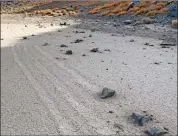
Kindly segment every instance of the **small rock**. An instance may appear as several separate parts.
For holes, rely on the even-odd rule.
[[[90,33],[89,37],[93,37],[92,36]]]
[[[85,36],[82,38],[87,38]]]
[[[107,121],[107,123],[110,123],[110,121]]]
[[[47,43],[45,43],[41,46],[48,46],[50,44]]]
[[[128,42],[134,42],[134,39],[132,39]]]
[[[108,69],[109,68],[105,69],[108,70]]]
[[[164,130],[169,131],[169,129],[165,127],[164,126]]]
[[[84,41],[82,39],[78,39],[73,42],[75,43],[79,43]]]
[[[155,46],[153,45],[148,45],[151,46]]]
[[[145,131],[145,135],[146,134],[149,136],[162,136],[168,133],[169,132],[162,132],[158,129],[152,128],[149,130]]]
[[[63,32],[60,30],[58,30],[58,32]]]
[[[149,121],[149,118],[147,118],[144,116],[134,113],[133,112],[131,116],[134,121],[134,123],[139,125],[142,126],[148,121]]]
[[[108,49],[103,50],[106,51],[110,52],[112,50]]]
[[[95,48],[91,49],[90,53],[91,52],[99,52],[99,48]]]
[[[124,23],[126,25],[128,25],[132,23],[132,21],[130,20],[125,20]]]
[[[59,47],[69,47],[67,45],[63,44]]]
[[[111,34],[111,36],[118,36],[115,34]]]
[[[56,57],[56,59],[61,59],[58,57]]]
[[[105,99],[111,97],[115,95],[115,91],[107,88],[103,88],[103,89],[100,95],[100,98]]]
[[[110,113],[111,113],[111,114],[115,112],[111,111],[107,112]]]
[[[26,37],[25,35],[23,38],[24,40],[28,38]]]
[[[65,54],[70,55],[74,54],[73,53],[72,50],[67,50]]]
[[[1,40],[4,40],[2,37]]]
[[[152,24],[153,23],[153,19],[152,19],[148,17],[143,17],[145,18],[142,18],[141,22],[144,24]]]
[[[82,54],[82,56],[86,56],[86,54]]]
[[[160,63],[159,62],[155,62],[154,64],[159,65]]]
[[[91,32],[95,32],[96,30],[94,27],[92,30],[91,28]]]
[[[172,22],[172,27],[174,28],[178,28],[178,20],[176,18],[175,20],[172,20],[171,24]]]
[[[35,34],[30,35],[33,36],[35,36]]]
[[[66,26],[67,24],[65,21],[64,23],[60,23],[61,27],[62,25]]]
[[[27,25],[24,26],[27,27]]]
[[[167,38],[165,39],[164,39],[160,45],[163,47],[168,46],[176,46],[176,42],[177,43],[175,38]]]

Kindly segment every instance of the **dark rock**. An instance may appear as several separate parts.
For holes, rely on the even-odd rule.
[[[73,53],[72,50],[67,50],[65,54],[70,55],[74,54]]]
[[[108,70],[108,69],[109,68],[105,69]]]
[[[48,46],[50,44],[47,43],[45,43],[41,46]]]
[[[25,36],[22,38],[25,40],[28,38]]]
[[[73,42],[75,43],[79,43],[84,41],[82,39],[78,39]]]
[[[169,129],[165,127],[164,126],[164,130],[169,131]]]
[[[134,39],[132,39],[128,42],[134,42]]]
[[[128,25],[132,23],[132,21],[130,20],[125,20],[124,23],[126,25]]]
[[[92,30],[91,28],[91,32],[95,32],[96,30],[94,27]]]
[[[107,112],[110,113],[111,113],[111,114],[115,112],[111,111]]]
[[[106,51],[110,52],[112,50],[108,49],[103,50]]]
[[[30,35],[33,36],[35,36],[35,34]]]
[[[66,26],[67,24],[65,21],[64,23],[60,23],[61,27],[62,25]]]
[[[142,126],[147,122],[149,121],[149,118],[145,117],[145,116],[134,113],[132,113],[131,117],[134,121],[134,123],[139,125]]]
[[[60,30],[58,30],[58,32],[63,32]]]
[[[27,25],[24,26],[27,27]]]
[[[84,56],[86,56],[86,54],[81,55]]]
[[[59,47],[69,47],[67,45],[63,44]]]
[[[100,95],[100,98],[105,99],[111,97],[115,95],[115,91],[107,88],[103,88],[103,89]]]
[[[162,43],[160,44],[162,47],[165,46],[176,46],[176,42],[177,43],[175,38],[166,38],[168,39],[164,39]]]
[[[99,48],[95,48],[91,49],[90,53],[91,52],[99,52]]]
[[[148,45],[151,46],[155,46],[153,45]]]
[[[89,37],[93,37],[92,36],[90,33]]]
[[[152,128],[149,130],[145,131],[145,135],[146,134],[149,136],[162,136],[168,133],[169,132],[162,132],[158,129]]]
[[[151,24],[155,21],[154,20],[148,17],[143,17],[145,18],[142,18],[141,22],[144,24]]]
[[[56,59],[61,59],[58,57],[56,57]]]
[[[160,63],[159,62],[155,62],[154,64],[159,65]]]
[[[2,37],[1,40],[4,40]]]

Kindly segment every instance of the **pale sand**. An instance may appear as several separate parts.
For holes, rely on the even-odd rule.
[[[54,26],[49,25],[52,19],[30,18],[23,19],[18,16],[8,20],[7,16],[2,16],[1,29],[1,37],[5,39],[1,41],[1,132],[2,135],[26,135],[38,135],[49,134],[49,135],[66,134],[74,135],[101,134],[105,135],[116,134],[116,130],[121,135],[143,135],[143,131],[154,126],[161,129],[165,127],[169,129],[169,135],[175,135],[177,132],[177,48],[172,46],[173,50],[169,49],[164,49],[159,46],[162,40],[131,36],[126,36],[122,37],[122,35],[112,36],[108,33],[95,32],[87,31],[84,33],[76,34],[72,32],[76,30],[81,31],[86,31],[78,29],[73,28],[74,22],[70,21],[71,25],[63,27],[59,26],[59,22],[54,23]],[[142,111],[146,111],[154,116],[156,120],[149,123],[142,127],[134,126],[127,118],[134,112],[142,113]],[[102,101],[96,94],[101,91],[103,87],[107,87],[116,90],[116,96]],[[90,49],[98,47],[102,53],[91,53]],[[36,22],[42,20],[46,28],[39,28]],[[123,132],[114,127],[114,123],[122,125]],[[69,49],[73,50],[73,55],[64,55],[65,51]],[[80,43],[70,43],[77,39],[85,40]],[[152,47],[143,45],[147,42],[155,45]],[[60,44],[66,44],[69,48],[61,48]],[[28,40],[22,40],[22,36],[28,36]],[[50,46],[41,46],[47,42]],[[161,62],[159,65],[152,64],[156,62]],[[111,52],[103,51],[110,48]],[[134,39],[134,42],[129,42],[130,39]],[[113,115],[107,112],[114,111]],[[57,32],[60,28],[63,32]],[[93,37],[88,37],[91,33]],[[82,54],[87,54],[83,58]],[[32,34],[38,35],[32,37]]]

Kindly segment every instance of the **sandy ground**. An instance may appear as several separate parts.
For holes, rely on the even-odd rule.
[[[143,37],[117,35],[113,36],[109,33],[99,32],[93,32],[74,27],[76,22],[69,19],[71,26],[59,26],[60,18],[55,21],[51,18],[43,17],[23,18],[19,16],[8,17],[3,14],[1,25],[1,55],[1,135],[57,135],[61,134],[70,135],[94,135],[98,134],[107,135],[144,135],[143,131],[153,127],[163,130],[164,126],[169,129],[169,135],[176,135],[177,131],[177,47],[173,47],[166,49],[160,47],[161,40],[151,38]],[[147,114],[152,115],[155,119],[142,127],[135,125],[127,119],[134,112],[142,114],[145,110]],[[116,96],[103,100],[97,96],[104,86],[116,90]],[[91,53],[90,49],[98,47],[101,53]],[[65,55],[65,51],[71,49],[74,53],[71,55]],[[80,43],[70,43],[78,39],[83,39],[84,41]],[[68,48],[61,48],[60,44],[67,44]],[[145,46],[146,41],[155,46]],[[44,26],[45,27],[39,28],[37,21]],[[76,31],[85,31],[85,33],[73,33]],[[23,40],[22,36],[27,36],[28,40]],[[46,42],[50,44],[47,46],[42,46]],[[111,52],[103,51],[110,48]],[[135,42],[128,42],[133,38]],[[54,21],[52,27],[50,21]],[[153,64],[156,62],[160,63],[159,65]],[[81,54],[86,54],[85,58]],[[115,127],[117,123],[120,127]],[[60,28],[61,32],[57,32]],[[92,37],[88,37],[91,33]],[[112,115],[109,111],[113,111]],[[30,35],[35,34],[35,36]]]

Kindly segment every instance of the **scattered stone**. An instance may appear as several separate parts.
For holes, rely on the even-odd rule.
[[[144,24],[152,24],[154,22],[153,19],[152,19],[148,17],[143,17],[145,18],[142,18],[141,22]]]
[[[60,30],[58,30],[58,32],[63,32]]]
[[[2,37],[1,40],[4,40]]]
[[[146,134],[149,136],[162,136],[168,133],[169,132],[162,132],[158,129],[152,128],[149,130],[145,131],[145,135]]]
[[[110,113],[111,113],[111,114],[115,112],[111,111],[107,112]]]
[[[169,129],[165,127],[164,126],[164,130],[169,131]]]
[[[69,47],[67,45],[63,44],[59,47]]]
[[[87,38],[85,36],[82,38]]]
[[[104,87],[100,95],[100,97],[101,99],[105,99],[111,97],[115,95],[115,91],[111,89],[105,88]]]
[[[146,48],[143,48],[143,50],[146,50]]]
[[[82,56],[86,56],[86,54],[82,54]]]
[[[160,63],[159,62],[155,62],[154,64],[159,65]]]
[[[72,50],[67,50],[65,54],[70,55],[74,54],[73,53]]]
[[[56,57],[56,59],[61,59],[58,57]]]
[[[175,38],[166,38],[168,39],[164,39],[162,43],[160,45],[163,47],[172,46],[176,46],[176,42],[177,43]]]
[[[155,46],[153,45],[148,45],[151,46]]]
[[[62,25],[66,26],[67,24],[65,21],[64,23],[60,23],[61,27]]]
[[[94,53],[99,52],[99,48],[93,48],[93,50],[92,48],[90,52],[96,52]]]
[[[178,28],[178,20],[176,18],[175,20],[172,20],[171,24],[172,22],[172,27],[174,28]]]
[[[108,70],[108,69],[109,68],[105,69]]]
[[[93,37],[92,36],[90,33],[89,37]]]
[[[47,43],[45,43],[41,46],[48,46],[50,44]]]
[[[28,38],[25,36],[22,38],[25,40]]]
[[[24,26],[27,27],[27,25]]]
[[[73,42],[75,43],[79,43],[84,41],[82,39],[78,39]]]
[[[53,23],[51,23],[51,26],[53,26]]]
[[[149,121],[149,118],[145,117],[145,116],[134,113],[132,113],[131,117],[134,122],[134,124],[138,124],[139,126],[143,126],[145,123]]]
[[[124,131],[123,128],[123,126],[119,124],[114,124],[114,128],[116,128],[122,131]]]
[[[91,32],[95,32],[96,30],[94,27],[92,30],[91,28]]]
[[[85,31],[72,31],[75,33],[85,33]]]
[[[128,42],[134,42],[134,39],[132,39]]]
[[[169,62],[168,64],[173,64]]]
[[[110,123],[110,121],[107,121],[107,123]]]
[[[115,34],[111,34],[111,36],[118,36]]]
[[[30,35],[33,36],[35,36],[35,34]]]
[[[94,43],[93,41],[92,43]]]
[[[126,25],[128,25],[132,23],[132,21],[130,20],[125,20],[124,23]]]
[[[103,60],[100,62],[105,62]]]
[[[110,52],[112,50],[108,49],[103,50],[106,51]]]

